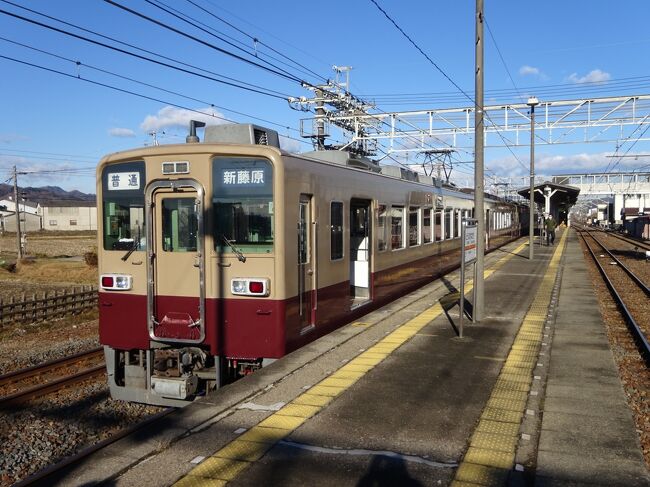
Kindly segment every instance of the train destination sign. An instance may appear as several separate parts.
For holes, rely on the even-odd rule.
[[[120,172],[118,173],[107,173],[107,190],[136,190],[140,189],[140,172]]]
[[[265,175],[263,169],[222,169],[222,184],[225,186],[250,186],[265,185]]]

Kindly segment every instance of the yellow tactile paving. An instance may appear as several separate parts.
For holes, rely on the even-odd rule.
[[[508,469],[512,468],[514,461],[514,447],[511,452],[507,452],[490,449],[477,448],[470,446],[465,456],[464,461],[471,463],[476,464],[503,469]]]
[[[319,406],[291,403],[280,409],[277,413],[279,415],[295,416],[298,417],[308,418],[319,412],[322,408]]]
[[[504,436],[517,437],[519,430],[519,424],[515,423],[500,422],[498,421],[482,420],[477,427],[476,432],[482,432],[488,434],[496,434]]]
[[[250,464],[249,462],[230,459],[221,458],[213,456],[206,459],[199,465],[195,469],[191,471],[191,475],[199,477],[203,477],[213,479],[218,479],[227,481],[231,480],[239,473],[248,467]]]
[[[201,477],[190,474],[184,477],[175,483],[173,487],[221,487],[226,486],[227,482],[226,480],[221,480],[210,478]]]
[[[538,352],[542,347],[542,329],[547,316],[558,266],[568,232],[564,232],[560,242],[551,259],[539,288],[516,336],[510,352],[504,364],[474,433],[470,441],[470,445],[452,483],[454,487],[469,485],[497,486],[504,485],[508,474],[513,467],[520,423],[523,416],[532,379],[532,373],[537,361]]]
[[[468,482],[480,485],[503,485],[508,476],[509,469],[502,469],[484,466],[467,462],[462,464],[457,471],[455,481],[464,482]],[[452,486],[456,485],[454,482]]]
[[[238,437],[238,440],[262,443],[275,443],[286,437],[289,433],[286,429],[270,428],[269,427],[255,426]]]
[[[252,462],[262,457],[267,450],[272,447],[273,443],[251,442],[238,439],[233,441],[214,454],[214,457]]]
[[[289,430],[295,430],[299,426],[306,421],[306,418],[300,417],[277,415],[279,414],[273,414],[259,423],[259,426]]]
[[[502,409],[498,409],[486,407],[483,412],[481,416],[481,420],[486,419],[486,420],[506,422],[515,423],[519,424],[523,416],[523,412],[515,411],[511,411]]]
[[[296,404],[303,404],[323,407],[333,400],[333,396],[326,396],[318,395],[311,393],[305,393],[293,400],[292,402]]]
[[[324,386],[333,387],[346,388],[350,386],[355,383],[359,379],[351,379],[335,378],[331,376],[321,382],[317,385]]]
[[[514,453],[515,447],[516,435],[510,436],[488,433],[481,431],[476,431],[470,441],[470,446],[472,447],[484,449],[491,449],[501,451]]]
[[[306,421],[310,417],[316,414],[338,395],[346,390],[398,348],[409,340],[433,320],[442,314],[442,307],[437,303],[405,323],[399,328],[341,367],[327,378],[312,387],[275,413],[271,415],[205,460],[185,477],[176,482],[175,487],[214,485],[225,485],[225,481],[231,480],[261,456],[277,442],[284,438]],[[480,478],[494,476],[484,466],[478,465],[473,469],[465,467],[462,471]],[[497,268],[526,247],[523,243],[513,252],[500,259],[493,267]],[[484,441],[499,441],[495,434],[489,431],[478,437]],[[366,322],[356,322],[352,326],[367,326]],[[486,279],[493,271],[486,269],[485,275]],[[472,289],[471,283],[466,288],[468,292]]]

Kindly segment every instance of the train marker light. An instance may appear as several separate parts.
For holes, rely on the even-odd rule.
[[[249,284],[249,291],[254,294],[262,294],[264,291],[264,286],[263,282],[255,281],[251,281]]]
[[[128,275],[109,274],[101,275],[100,280],[101,288],[109,290],[116,290],[120,291],[125,290],[130,290],[132,287],[132,276]]]
[[[236,278],[231,281],[231,291],[233,295],[256,296],[268,296],[270,293],[269,289],[270,287],[270,280],[266,278]]]

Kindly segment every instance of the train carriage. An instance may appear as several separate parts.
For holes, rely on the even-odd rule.
[[[341,151],[298,155],[284,153],[277,146],[277,134],[257,126],[207,127],[205,142],[143,148],[109,155],[98,166],[100,306],[100,341],[104,345],[111,393],[116,398],[160,405],[182,405],[230,380],[248,374],[365,313],[451,270],[459,265],[461,220],[472,215],[473,196],[395,167],[384,168]],[[520,235],[520,218],[518,206],[487,198],[488,246],[495,247]]]

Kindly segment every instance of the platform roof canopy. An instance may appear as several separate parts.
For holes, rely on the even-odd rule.
[[[534,201],[544,209],[544,212],[552,214],[556,217],[561,212],[567,212],[576,202],[581,189],[573,186],[559,184],[548,181],[545,182],[534,186]],[[518,190],[518,194],[528,200],[530,197],[530,188],[526,187]]]

